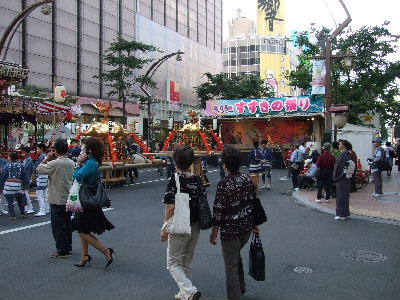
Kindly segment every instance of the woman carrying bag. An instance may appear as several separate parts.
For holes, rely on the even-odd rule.
[[[90,244],[104,255],[107,261],[105,267],[107,268],[113,261],[113,249],[105,247],[101,242],[94,234],[100,235],[106,231],[114,229],[114,226],[108,221],[103,212],[101,207],[95,209],[85,210],[82,212],[75,213],[72,224],[73,231],[78,231],[82,248],[82,256],[79,264],[74,265],[78,267],[84,267],[88,261],[90,267],[90,262],[92,258],[89,254],[88,247]],[[78,166],[74,171],[73,176],[79,183],[88,185],[94,187],[98,185],[98,180],[100,180],[99,165],[101,162],[104,155],[104,145],[98,138],[90,137],[83,140],[82,143],[81,153],[77,160]]]
[[[239,300],[241,295],[245,293],[246,287],[244,279],[243,263],[240,254],[241,249],[245,246],[249,239],[252,231],[259,232],[258,226],[254,226],[254,214],[255,188],[249,175],[239,172],[241,161],[241,153],[237,150],[231,147],[225,147],[221,157],[225,167],[228,171],[228,175],[219,181],[217,188],[213,211],[213,226],[212,233],[210,237],[210,243],[216,246],[218,233],[220,230],[220,235],[222,250],[225,265],[227,298],[230,300]]]
[[[173,159],[177,172],[175,175],[171,175],[168,180],[167,189],[164,197],[165,211],[164,225],[161,230],[161,242],[168,241],[167,256],[167,268],[176,282],[179,288],[179,293],[175,295],[175,299],[190,300],[195,300],[200,299],[201,294],[190,280],[192,271],[191,266],[195,249],[198,239],[200,231],[200,201],[205,200],[206,192],[200,177],[190,173],[190,168],[194,160],[194,152],[190,147],[184,146],[175,150],[173,154]]]

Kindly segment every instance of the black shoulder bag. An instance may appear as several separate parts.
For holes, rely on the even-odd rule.
[[[84,182],[81,185],[79,192],[79,199],[81,203],[82,207],[84,211],[88,211],[100,209],[104,207],[109,207],[111,203],[109,198],[106,192],[105,187],[99,175],[95,186],[91,186]]]
[[[253,211],[252,211],[254,227],[262,224],[266,222],[267,221],[267,217],[264,209],[261,203],[261,201],[256,195],[255,189],[254,188],[253,205]]]
[[[259,233],[254,232],[250,246],[249,255],[249,274],[251,277],[257,281],[265,281],[265,256],[260,238]]]

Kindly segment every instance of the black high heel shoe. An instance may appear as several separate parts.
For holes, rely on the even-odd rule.
[[[113,248],[108,248],[104,250],[103,253],[104,254],[108,249],[110,253],[110,260],[108,260],[106,265],[105,268],[109,267],[113,262],[113,257],[112,257],[114,253],[114,252]]]
[[[82,264],[78,263],[80,264],[74,264],[74,266],[79,267],[85,267],[85,266],[88,261],[88,265],[90,266],[92,258],[90,255],[83,255],[83,257],[88,257],[87,261],[86,259]]]

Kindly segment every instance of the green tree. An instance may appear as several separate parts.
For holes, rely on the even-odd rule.
[[[371,112],[379,113],[387,122],[398,123],[400,119],[398,111],[400,105],[397,99],[400,89],[396,81],[400,76],[400,60],[393,61],[392,56],[398,49],[397,43],[399,37],[393,34],[384,26],[364,27],[356,30],[350,29],[343,33],[333,41],[332,50],[333,55],[338,54],[345,54],[349,51],[357,56],[353,58],[354,64],[351,70],[345,67],[342,59],[332,59],[331,69],[332,85],[332,103],[337,104],[350,104],[351,108],[349,112],[349,122],[356,124],[362,124],[359,114]],[[292,86],[307,89],[311,87],[311,66],[308,57],[318,55],[323,51],[323,44],[329,34],[330,30],[324,28],[319,32],[312,28],[310,32],[305,32],[299,35],[298,45],[304,49],[300,59],[300,63],[297,69],[287,74],[287,78]],[[313,44],[309,38],[313,35],[317,36],[318,45]]]
[[[267,97],[271,97],[275,95],[272,87],[264,85],[263,81],[260,77],[253,75],[246,77],[236,77],[228,78],[224,73],[217,74],[205,73],[204,75],[207,77],[208,81],[195,88],[199,99],[199,108],[205,108],[207,101],[215,99],[245,99]]]
[[[126,126],[126,115],[125,111],[126,101],[131,99],[135,99],[141,103],[142,103],[152,100],[141,94],[135,92],[134,87],[137,84],[141,84],[146,87],[155,88],[157,84],[147,76],[135,76],[135,71],[140,70],[150,62],[154,60],[150,58],[141,58],[139,54],[146,54],[155,51],[159,51],[156,47],[139,42],[126,40],[119,36],[112,42],[102,58],[103,62],[108,66],[110,70],[106,71],[99,75],[93,77],[102,79],[111,89],[107,94],[108,97],[117,96],[123,103],[123,121]]]

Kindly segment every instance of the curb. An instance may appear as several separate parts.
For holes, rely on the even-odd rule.
[[[306,198],[301,196],[299,191],[295,191],[292,193],[292,197],[296,203],[307,208],[308,208],[325,213],[329,214],[334,215],[336,214],[336,210],[328,208],[324,206],[308,201]],[[351,218],[353,219],[357,219],[366,221],[386,224],[393,225],[400,225],[400,221],[397,221],[379,218],[362,215],[351,213]]]

